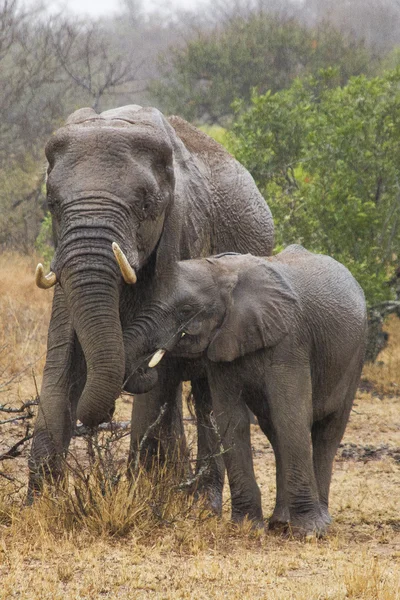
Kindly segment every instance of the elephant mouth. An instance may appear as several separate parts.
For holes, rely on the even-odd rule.
[[[130,373],[126,373],[124,378],[123,389],[128,392],[135,394],[141,394],[149,391],[158,383],[158,374],[156,369],[150,369],[146,366],[142,366],[132,370]]]

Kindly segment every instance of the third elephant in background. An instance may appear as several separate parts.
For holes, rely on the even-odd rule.
[[[169,289],[157,290],[137,320],[124,333],[127,363],[132,374],[129,387],[143,390],[157,384],[157,365],[164,355],[202,361],[210,385],[213,411],[225,451],[224,456],[231,491],[233,520],[240,520],[247,516],[259,524],[263,523],[260,491],[254,476],[247,407],[256,415],[261,428],[272,444],[276,461],[276,505],[269,523],[271,527],[284,524],[303,534],[324,534],[331,519],[328,510],[329,491],[334,457],[345,430],[362,369],[367,332],[366,305],[362,289],[344,266],[328,256],[314,254],[299,246],[289,246],[286,250],[271,258],[229,253],[213,257],[178,262],[171,271]]]

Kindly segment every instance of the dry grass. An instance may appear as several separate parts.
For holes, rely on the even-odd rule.
[[[392,319],[388,326],[391,335],[389,347],[380,357],[380,364],[365,367],[363,388],[358,394],[344,441],[351,450],[351,458],[337,455],[331,493],[331,509],[334,519],[329,536],[324,540],[302,541],[253,532],[247,523],[238,528],[229,522],[228,503],[222,520],[211,517],[200,503],[180,491],[168,472],[157,482],[143,473],[133,487],[129,485],[123,474],[128,439],[107,446],[107,433],[97,441],[94,461],[88,460],[84,439],[74,439],[71,450],[69,487],[55,496],[49,492],[31,508],[22,507],[22,498],[26,491],[26,448],[20,457],[0,463],[0,470],[5,470],[19,481],[19,485],[0,477],[0,600],[19,599],[35,600],[50,599],[191,599],[346,600],[400,600],[400,479],[399,464],[395,449],[400,447],[400,320]],[[32,373],[33,367],[40,381],[52,293],[35,289],[33,281],[34,261],[14,256],[0,258],[0,333],[1,337],[0,384],[22,374],[0,390],[0,402],[16,406],[36,393]],[[266,438],[253,426],[254,463],[263,498],[265,516],[272,511],[275,487],[273,454]],[[24,434],[24,426],[18,423],[0,426],[0,454]],[[118,405],[118,418],[129,418],[131,399],[123,396]],[[385,449],[366,458],[362,451],[367,446]],[[188,436],[193,439],[193,423],[187,421]]]

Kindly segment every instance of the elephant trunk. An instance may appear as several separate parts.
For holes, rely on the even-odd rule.
[[[152,330],[146,323],[147,319],[139,316],[133,325],[124,330],[123,336],[125,351],[125,379],[124,388],[131,393],[136,394],[141,394],[149,391],[158,383],[158,374],[157,369],[153,368],[149,364],[155,349],[156,342],[151,334]]]
[[[75,330],[84,354],[87,368],[87,380],[77,407],[77,417],[84,425],[92,427],[109,420],[114,410],[115,401],[121,392],[125,368],[124,350],[119,312],[119,291],[120,273],[111,253],[109,259],[104,257],[101,265],[97,264],[99,257],[94,257],[90,267],[68,265],[62,272],[61,281]]]

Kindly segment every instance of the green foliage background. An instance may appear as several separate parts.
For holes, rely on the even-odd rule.
[[[243,101],[235,103],[236,116],[229,142],[231,151],[251,172],[269,204],[275,220],[277,250],[291,243],[300,243],[310,250],[331,255],[347,266],[363,287],[369,304],[390,298],[391,290],[385,283],[398,265],[400,237],[400,194],[399,169],[400,147],[400,69],[373,78],[359,76],[351,79],[346,85],[330,88],[331,81],[336,75],[334,70],[322,71],[318,77],[295,81],[289,89],[262,95],[254,94],[249,109]]]
[[[163,55],[160,60],[161,77],[150,86],[150,92],[167,112],[176,113],[190,120],[197,120],[215,123],[232,114],[231,103],[238,97],[249,104],[253,87],[261,94],[269,90],[273,92],[287,88],[296,77],[318,73],[319,69],[335,66],[335,75],[331,80],[331,86],[345,83],[350,76],[362,73],[372,73],[378,63],[376,56],[363,42],[340,32],[325,22],[316,28],[310,28],[294,18],[288,18],[271,13],[261,12],[250,14],[246,20],[240,16],[231,19],[221,27],[208,32],[201,32],[185,45],[172,48],[169,54]]]

